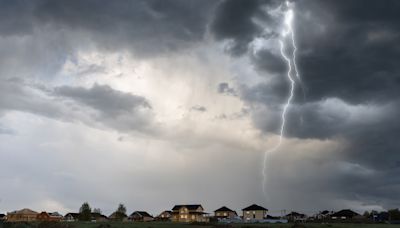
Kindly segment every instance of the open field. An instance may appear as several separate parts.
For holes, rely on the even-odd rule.
[[[46,223],[48,224],[40,223],[0,223],[0,228],[170,228],[174,227],[183,228],[211,228],[215,227],[226,228],[259,228],[263,227],[268,228],[288,228],[292,227],[305,228],[389,228],[400,227],[400,225],[382,224],[339,224],[341,223],[333,224],[304,224],[297,226],[292,225],[294,224],[234,224],[230,225],[216,224],[206,224],[202,225],[177,223],[163,222],[149,222],[145,223],[141,222],[131,222],[127,223],[119,222],[100,222],[96,223],[88,222],[69,222],[67,223]]]

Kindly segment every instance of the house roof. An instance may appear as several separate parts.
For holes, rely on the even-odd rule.
[[[154,217],[152,216],[145,211],[135,211],[130,215],[133,216],[135,214],[137,214],[142,217],[152,217],[150,218]]]
[[[62,217],[62,215],[57,212],[51,212],[47,214],[51,215],[49,216],[56,217]]]
[[[5,214],[0,214],[0,218],[5,217]]]
[[[93,218],[101,218],[99,217],[103,218],[107,218],[107,216],[101,214],[96,212],[92,212],[91,215]]]
[[[215,212],[223,211],[236,212],[230,209],[225,206],[222,207],[214,211]]]
[[[22,209],[18,211],[15,211],[9,213],[11,214],[38,214],[38,212],[32,210],[27,208],[23,208],[25,209]]]
[[[79,217],[79,213],[68,213],[64,216],[66,217],[70,216],[74,218],[78,218]]]
[[[267,211],[269,210],[265,208],[256,204],[254,204],[252,205],[247,207],[241,210],[244,211],[253,211],[260,210]]]
[[[322,211],[320,214],[325,215],[329,214],[330,212],[327,210]]]
[[[117,212],[113,212],[109,217],[110,218],[117,218]],[[120,216],[123,217],[127,217],[127,215],[123,213],[122,212]]]
[[[199,204],[192,204],[190,205],[175,205],[172,209],[172,211],[177,210],[178,210],[183,207],[185,207],[189,210],[197,210],[199,207],[204,208]]]
[[[172,214],[172,211],[168,210],[166,210],[162,212],[159,214],[159,216],[166,213],[171,214]]]
[[[343,209],[345,210],[341,210],[332,214],[332,216],[339,217],[353,217],[359,215],[359,214],[349,209]]]

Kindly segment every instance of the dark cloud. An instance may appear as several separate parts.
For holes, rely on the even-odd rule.
[[[251,115],[254,126],[266,133],[277,133],[280,127],[282,106],[288,96],[289,86],[286,75],[287,66],[279,54],[276,32],[282,21],[275,18],[269,12],[283,1],[241,0],[209,1],[168,0],[134,1],[82,1],[74,0],[66,2],[44,0],[34,1],[0,1],[0,117],[17,112],[30,113],[65,122],[79,122],[92,127],[110,129],[125,133],[155,131],[153,111],[149,101],[144,97],[117,90],[109,86],[96,84],[86,87],[39,85],[58,73],[67,59],[74,63],[77,53],[95,49],[104,52],[126,51],[140,58],[157,57],[182,51],[194,46],[204,40],[207,29],[216,40],[226,42],[229,53],[233,56],[247,57],[253,68],[260,74],[261,82],[248,85],[239,81],[237,86],[226,82],[219,83],[217,93],[239,97],[246,108],[236,113],[222,114],[215,118],[232,120]],[[277,200],[285,200],[274,205],[307,205],[312,201],[315,207],[341,207],[339,200],[355,201],[387,207],[398,205],[400,146],[397,137],[400,133],[400,125],[397,119],[400,114],[400,69],[398,62],[400,58],[400,2],[396,0],[376,1],[355,0],[351,1],[339,1],[297,0],[295,4],[295,32],[298,45],[297,60],[305,90],[305,97],[299,85],[295,91],[296,97],[287,115],[285,136],[305,143],[312,142],[314,146],[299,148],[293,144],[288,150],[270,157],[268,169],[273,172],[268,182]],[[257,171],[240,162],[256,166],[257,157],[245,155],[252,163],[237,157],[237,166],[255,176]],[[102,66],[93,64],[78,71],[77,75],[94,75],[105,70]],[[243,191],[240,201],[247,201],[249,185],[253,194],[256,181],[252,179]],[[8,156],[22,166],[30,165],[16,153]],[[9,137],[8,125],[0,125],[1,138]],[[258,38],[271,45],[260,49],[255,48]],[[195,105],[191,110],[202,112],[208,111],[206,107]],[[32,84],[20,79],[28,77],[39,84]],[[204,161],[198,170],[206,170],[208,162]],[[30,169],[38,172],[37,165],[43,161],[37,161]],[[121,144],[130,141],[124,137],[119,139]],[[195,153],[202,159],[206,160],[204,153]],[[49,142],[44,143],[37,146],[38,150]],[[233,157],[228,152],[221,157]],[[30,151],[27,145],[20,150]],[[8,143],[6,147],[12,150],[12,144]],[[229,182],[233,190],[235,182]],[[332,141],[342,146],[331,145]],[[121,181],[121,189],[126,181]],[[209,172],[218,173],[210,168]],[[32,173],[27,173],[28,180]]]
[[[3,95],[0,98],[0,114],[4,114],[11,111],[17,111],[29,113],[63,121],[72,122],[82,122],[90,126],[99,127],[105,127],[124,132],[132,132],[136,131],[149,133],[157,131],[149,127],[153,125],[153,115],[150,103],[143,97],[116,90],[106,85],[100,85],[96,84],[89,88],[65,86],[50,88],[25,82],[18,79],[11,79],[0,84],[0,88]]]
[[[0,48],[2,55],[0,55],[0,77],[18,77],[53,78],[67,60],[74,60],[78,52],[95,49],[108,52],[128,52],[139,58],[148,58],[178,52],[194,46],[199,42],[203,40],[206,29],[217,1],[161,1],[157,0],[145,1],[119,1],[115,2],[105,1],[83,1],[73,0],[65,3],[44,0],[34,1],[16,0],[18,1],[0,1]]]
[[[190,108],[192,109],[189,110],[193,111],[192,110],[194,111],[201,112],[206,112],[207,110],[207,108],[203,106],[199,105],[196,105]]]
[[[300,12],[311,13],[306,18],[304,14],[299,13],[295,16],[300,49],[306,50],[299,53],[299,64],[304,80],[309,90],[307,91],[308,99],[317,100],[323,97],[338,97],[352,103],[380,102],[399,97],[400,71],[396,59],[400,58],[399,34],[399,15],[393,12],[400,8],[398,1],[386,1],[383,5],[372,1],[367,2],[361,1],[342,2],[330,1],[319,2],[315,1],[299,1],[297,5]],[[309,32],[315,30],[315,20],[320,22],[323,30],[319,33]]]
[[[109,85],[100,85],[96,84],[91,88],[89,89],[81,87],[76,87],[66,86],[58,87],[54,89],[54,94],[58,96],[69,98],[80,103],[91,107],[99,111],[107,116],[113,116],[127,114],[134,112],[140,108],[151,109],[151,107],[147,100],[142,97],[112,89]]]
[[[229,83],[225,82],[223,82],[218,84],[218,88],[217,89],[218,93],[234,96],[237,96],[238,95],[235,89],[231,87],[230,87]]]
[[[70,31],[81,32],[97,43],[99,47],[112,50],[123,48],[132,50],[134,54],[142,56],[157,55],[170,51],[175,51],[189,46],[194,42],[202,40],[206,27],[207,21],[216,2],[212,1],[159,1],[155,0],[149,1],[120,1],[116,2],[104,1],[79,1],[75,0],[71,1],[67,4],[61,4],[58,2],[42,0],[37,3],[33,13],[37,23],[49,26],[56,30],[60,30],[64,29]]]
[[[63,86],[54,88],[52,95],[65,99],[69,99],[79,104],[77,108],[79,112],[82,104],[84,108],[89,107],[97,111],[96,113],[91,115],[94,120],[104,125],[123,132],[139,131],[152,132],[156,129],[152,129],[148,128],[152,125],[152,109],[148,101],[143,97],[116,90],[107,85],[101,85],[95,84],[90,88]],[[73,103],[70,107],[74,107]]]
[[[398,189],[397,179],[392,177],[400,171],[391,167],[395,167],[400,158],[397,152],[400,148],[397,138],[400,128],[397,119],[400,114],[400,68],[397,62],[400,57],[400,42],[399,27],[400,16],[397,12],[400,8],[400,3],[396,1],[377,2],[373,1],[323,1],[302,0],[296,1],[295,30],[299,51],[297,56],[298,64],[305,90],[305,100],[300,87],[296,87],[296,98],[288,113],[285,133],[287,137],[306,139],[337,140],[344,142],[347,146],[340,153],[341,159],[369,170],[374,173],[372,179],[357,176],[355,170],[342,174],[340,178],[332,178],[331,192],[345,191],[339,197],[370,202],[379,202],[380,205],[393,206],[393,202],[399,202],[392,193]],[[252,107],[253,124],[265,132],[279,132],[282,105],[287,99],[289,85],[284,74],[285,68],[282,61],[268,50],[262,50],[255,54],[249,52],[249,56],[256,69],[269,80],[254,86],[241,88],[241,98]],[[248,14],[249,18],[241,19],[242,24],[248,23],[253,14]],[[254,36],[248,40],[257,38],[257,32],[249,32]],[[348,183],[361,182],[362,184],[356,186]],[[236,39],[243,40],[239,34]],[[235,39],[234,33],[230,38]],[[320,185],[324,184],[322,179]]]
[[[240,55],[247,52],[249,43],[257,36],[261,35],[263,28],[255,22],[255,18],[261,19],[264,21],[268,21],[271,27],[274,23],[268,14],[265,14],[261,6],[270,5],[277,5],[276,1],[266,0],[250,0],[246,1],[240,0],[227,0],[221,2],[218,6],[212,23],[210,28],[217,40],[229,40],[232,42],[228,48],[228,50],[231,54]]]

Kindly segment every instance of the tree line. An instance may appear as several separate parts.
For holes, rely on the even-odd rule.
[[[101,210],[99,208],[95,208],[92,210],[88,202],[84,202],[80,208],[79,211],[79,220],[84,221],[90,221],[92,218],[92,213],[96,213],[101,214]],[[126,212],[127,212],[126,208],[121,202],[118,206],[117,210],[115,212],[115,219],[118,220],[122,220],[127,216]]]

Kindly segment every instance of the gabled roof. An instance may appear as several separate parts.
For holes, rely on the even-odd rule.
[[[69,217],[70,216],[74,218],[78,218],[79,217],[79,213],[68,213],[63,217]]]
[[[108,217],[112,219],[114,218],[117,218],[117,212],[114,212]],[[128,216],[124,213],[121,213],[120,215],[122,219],[122,217],[126,217]]]
[[[252,205],[247,207],[241,210],[244,211],[253,211],[260,210],[267,211],[269,210],[265,208],[256,204],[254,204]]]
[[[204,208],[199,204],[192,204],[190,205],[175,205],[172,209],[172,211],[177,210],[178,210],[183,207],[185,207],[189,210],[197,210],[199,207]]]
[[[337,217],[353,217],[359,215],[359,214],[349,209],[343,209],[345,210],[341,210],[332,214],[332,216]]]
[[[108,217],[100,213],[94,212],[92,212],[91,215],[93,218],[103,218],[107,219]]]
[[[325,211],[320,212],[320,214],[325,215],[329,214],[331,212],[327,210],[323,210]]]
[[[165,213],[171,214],[173,212],[169,210],[166,210],[160,213],[160,215],[161,215]]]
[[[145,211],[135,211],[130,215],[133,216],[135,214],[137,214],[142,217],[149,217],[153,218],[153,216],[152,216]]]
[[[62,215],[57,212],[52,212],[47,214],[51,215],[49,216],[56,217],[62,217]]]
[[[215,212],[223,211],[236,212],[230,209],[225,206],[222,207],[214,211]]]
[[[38,212],[32,210],[27,208],[23,208],[25,209],[22,209],[18,211],[15,211],[9,213],[11,214],[38,214]]]
[[[0,214],[0,218],[2,218],[6,216],[5,214]]]

